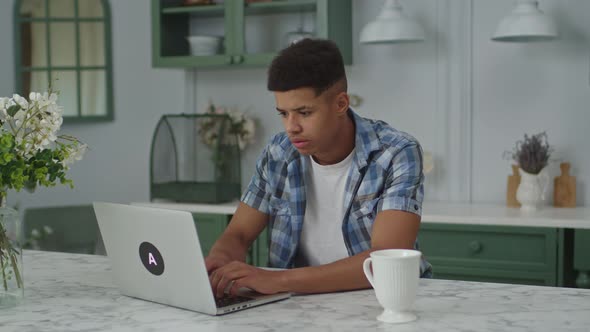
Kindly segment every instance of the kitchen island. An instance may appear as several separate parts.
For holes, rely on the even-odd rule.
[[[19,306],[0,310],[0,332],[55,331],[277,331],[435,331],[439,332],[452,331],[587,331],[590,324],[590,290],[565,288],[439,280],[421,280],[414,310],[418,317],[416,321],[400,325],[381,323],[374,318],[382,311],[372,290],[367,290],[315,295],[296,295],[287,300],[222,316],[216,317],[122,296],[113,283],[108,258],[101,256],[25,251],[25,298]]]

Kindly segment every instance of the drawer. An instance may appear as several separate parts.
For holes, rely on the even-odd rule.
[[[487,269],[477,268],[467,268],[452,266],[437,265],[434,272],[433,277],[437,279],[456,280],[483,282],[518,284],[546,286],[557,286],[556,282],[555,275],[548,272],[536,272],[516,270]]]
[[[557,261],[557,245],[558,233],[557,229],[547,228],[467,225],[437,224],[423,223],[419,232],[420,248],[426,257],[433,265],[436,274],[436,265],[448,267],[461,267],[545,272],[555,274]]]

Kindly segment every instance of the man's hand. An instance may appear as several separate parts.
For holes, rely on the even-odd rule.
[[[208,274],[211,275],[212,272],[230,263],[232,260],[231,258],[225,255],[221,254],[211,254],[205,258],[205,263]]]
[[[223,233],[213,246],[205,260],[207,271],[210,275],[214,271],[234,261],[239,261],[244,262],[246,259],[246,253],[256,238],[266,226],[268,215],[261,212],[241,202],[240,202],[237,209],[232,218],[231,221]]]
[[[239,261],[234,261],[213,271],[210,275],[210,281],[214,294],[218,297],[223,297],[226,288],[230,287],[228,292],[232,295],[236,295],[241,287],[246,287],[263,294],[272,294],[288,290],[283,286],[282,277],[283,271],[270,271],[258,268]]]

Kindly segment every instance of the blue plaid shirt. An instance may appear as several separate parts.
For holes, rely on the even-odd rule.
[[[371,248],[371,233],[373,223],[378,212],[385,210],[401,210],[420,215],[423,196],[422,152],[418,141],[407,134],[394,129],[384,122],[366,119],[349,110],[356,127],[355,154],[345,188],[345,215],[342,225],[342,230],[346,248],[350,256],[354,255]],[[304,220],[306,201],[304,174],[309,170],[304,158],[292,144],[284,132],[274,136],[263,151],[257,162],[255,173],[241,199],[242,202],[270,216],[269,224],[270,234],[270,250],[269,261],[271,266],[282,268],[293,268]],[[431,265],[423,259],[420,268],[422,277],[431,277]],[[417,241],[414,248],[418,249]]]

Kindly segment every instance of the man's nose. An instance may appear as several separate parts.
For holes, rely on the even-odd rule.
[[[292,115],[288,115],[286,119],[285,120],[285,128],[287,133],[297,133],[301,132],[301,127],[299,122],[296,116]]]

